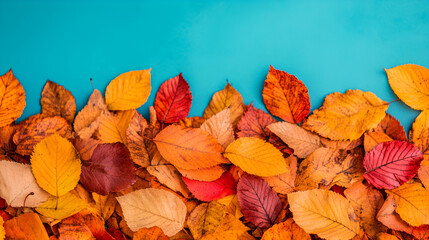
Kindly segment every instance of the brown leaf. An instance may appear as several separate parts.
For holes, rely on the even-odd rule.
[[[24,109],[26,104],[25,99],[25,92],[20,82],[16,79],[11,70],[10,69],[7,73],[0,77],[0,100],[1,98],[0,107],[0,127],[8,125],[20,117]]]
[[[387,114],[384,118],[378,125],[374,130],[374,131],[378,132],[382,132],[386,134],[390,137],[395,140],[398,140],[407,141],[407,137],[404,128],[397,119],[390,115],[391,114]]]
[[[134,115],[131,119],[128,127],[126,131],[126,134],[128,145],[127,145],[130,151],[133,162],[139,166],[146,167],[150,165],[150,161],[148,152],[144,137],[145,131],[148,126],[146,119],[142,117],[142,115],[135,111]]]
[[[84,139],[74,139],[72,142],[74,146],[78,152],[81,160],[86,161],[90,160],[94,150],[98,145],[102,143],[100,140],[98,140],[91,138],[88,138]]]
[[[71,92],[67,90],[62,86],[49,80],[47,80],[42,92],[40,101],[41,105],[42,114],[46,114],[48,116],[60,116],[67,120],[70,124],[73,122],[75,113],[76,113],[76,108],[75,99],[71,93]]]
[[[238,137],[255,137],[263,139],[268,140],[270,136],[270,130],[266,127],[276,121],[267,113],[261,110],[254,107],[252,103],[247,108],[247,109],[237,126],[238,131],[237,134]]]

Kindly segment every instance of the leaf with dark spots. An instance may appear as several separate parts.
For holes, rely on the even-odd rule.
[[[133,162],[131,159],[130,152],[124,144],[120,143],[99,144],[94,150],[91,160],[85,162],[82,167],[81,182],[86,189],[91,192],[95,192],[102,195],[106,195],[111,192],[115,192],[122,191],[137,181],[135,174]]]

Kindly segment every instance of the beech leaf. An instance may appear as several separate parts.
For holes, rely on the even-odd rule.
[[[218,227],[221,223],[224,217],[226,210],[226,206],[222,204],[213,201],[208,203],[203,203],[197,206],[190,214],[187,220],[187,224],[192,234],[195,239],[200,239],[203,235],[208,234],[215,232]]]
[[[42,92],[40,101],[41,103],[41,108],[42,114],[45,114],[47,116],[60,116],[67,120],[70,124],[73,122],[75,113],[76,113],[76,108],[75,99],[70,91],[66,90],[63,86],[59,85],[58,84],[48,80],[45,85]]]
[[[128,127],[126,131],[126,136],[128,144],[127,146],[130,151],[132,159],[138,166],[146,167],[150,165],[149,155],[148,151],[144,137],[145,131],[148,126],[146,119],[142,117],[142,115],[136,111],[135,112],[129,123]]]
[[[32,212],[28,212],[9,220],[4,223],[4,229],[6,233],[8,239],[16,239],[37,240],[49,240],[48,234],[40,218],[36,213]],[[2,231],[3,226],[2,222],[4,222],[0,216],[0,239],[2,239]]]
[[[210,182],[194,180],[189,179],[182,177],[183,180],[186,184],[188,188],[194,196],[198,199],[202,201],[210,201],[219,199],[227,196],[236,193],[236,186],[237,184],[231,173],[225,172],[220,178],[214,181]]]
[[[133,240],[169,240],[170,238],[163,233],[162,229],[156,226],[149,228],[143,228],[139,229],[136,233],[133,234]],[[118,240],[120,239],[115,239]]]
[[[273,225],[282,207],[280,200],[276,193],[269,187],[268,183],[259,177],[253,176],[248,174],[244,174],[240,179],[237,186],[237,194],[240,205],[241,210],[246,219],[261,228],[266,227]]]
[[[11,123],[17,119],[21,116],[26,105],[25,98],[25,92],[21,84],[12,73],[12,70],[9,70],[7,73],[0,77],[0,100],[1,98],[0,107],[0,127],[6,126]]]
[[[276,121],[267,113],[254,107],[251,103],[247,108],[247,109],[237,126],[238,131],[237,134],[238,137],[255,137],[260,138],[265,140],[269,139],[270,135],[270,130],[266,127]]]
[[[84,208],[88,206],[86,202],[80,198],[71,193],[68,193],[60,197],[50,196],[48,200],[37,207],[35,210],[44,216],[60,220],[68,217],[78,212]]]
[[[311,240],[311,236],[307,233],[294,222],[293,219],[288,219],[287,221],[276,224],[270,228],[266,231],[264,233],[261,239],[262,240],[281,240],[290,239]]]
[[[125,145],[121,143],[115,143],[111,144],[101,144],[96,147],[90,160],[83,163],[80,181],[87,190],[91,192],[95,192],[102,195],[106,195],[111,192],[118,192],[127,188],[131,185],[136,182],[136,178],[134,170],[134,166],[129,151]]]
[[[215,138],[221,144],[223,148],[226,148],[229,144],[233,142],[235,138],[234,135],[234,131],[231,120],[231,112],[229,108],[223,110],[206,120],[200,127],[203,130],[207,132]]]
[[[392,189],[398,187],[415,176],[420,166],[420,163],[423,159],[423,153],[414,145],[404,141],[396,141],[384,142],[379,144],[366,154],[364,158],[364,165],[366,172],[364,175],[365,179],[372,185],[380,189]]]
[[[121,111],[114,114],[110,113],[112,112],[104,111],[101,115],[99,121],[100,121],[99,126],[100,139],[105,143],[112,143],[119,142],[127,144],[127,137],[126,132],[129,126],[129,124],[135,112],[134,110],[130,110],[126,111]]]

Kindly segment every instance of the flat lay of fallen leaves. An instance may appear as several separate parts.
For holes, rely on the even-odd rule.
[[[192,103],[191,89],[182,72],[165,81],[155,94],[151,88],[151,69],[123,73],[109,83],[104,94],[95,88],[84,108],[78,111],[73,94],[58,83],[48,80],[41,93],[41,112],[17,123],[26,105],[24,89],[11,70],[0,77],[0,239],[69,240],[87,239],[112,240],[213,240],[217,239],[238,240],[328,239],[337,240],[429,239],[429,153],[429,69],[412,63],[385,70],[389,84],[399,99],[410,107],[421,111],[408,135],[395,117],[386,113],[390,104],[370,92],[350,90],[328,94],[320,108],[310,112],[310,94],[304,82],[291,74],[270,66],[265,80],[261,82],[261,96],[268,112],[256,108],[229,83],[214,93],[202,116],[188,116]],[[150,94],[156,95],[154,105],[149,107],[150,116],[146,119],[136,109],[145,104]]]

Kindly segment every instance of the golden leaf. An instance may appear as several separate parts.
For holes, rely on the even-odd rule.
[[[224,173],[226,169],[225,166],[219,165],[207,168],[191,169],[186,170],[178,168],[177,169],[180,173],[180,174],[189,179],[203,181],[213,181],[219,178]]]
[[[385,69],[388,79],[390,85],[392,89],[395,93],[403,102],[409,106],[414,109],[420,110],[424,110],[429,108],[429,69],[424,67],[412,64],[405,64],[389,69]]]
[[[3,240],[4,239],[6,234],[5,235],[5,230],[3,224],[4,226],[4,221],[2,217],[0,217],[0,240]]]
[[[255,239],[246,232],[250,229],[248,227],[244,225],[241,221],[230,214],[226,214],[223,220],[216,230],[212,233],[208,234],[206,234],[200,239],[203,240],[226,240],[224,239],[233,240],[248,240]]]
[[[278,175],[287,172],[288,168],[281,152],[271,144],[255,137],[244,137],[236,140],[227,147],[224,154],[232,163],[247,172],[259,176],[266,177]]]
[[[350,239],[359,234],[359,223],[352,207],[346,198],[334,192],[323,189],[316,189],[305,191],[292,193],[288,194],[288,199],[295,222],[308,233],[317,234],[319,237],[331,240],[339,239],[340,240]]]
[[[179,126],[175,125],[170,125],[161,131],[154,139],[156,145],[163,158],[170,162],[175,166],[186,170],[189,169],[208,168],[222,163],[229,163],[221,154],[223,150],[222,146],[218,142],[218,141],[206,132],[198,128],[192,129],[183,129]],[[204,162],[200,160],[204,158]]]
[[[99,120],[100,120],[99,130],[100,138],[104,143],[112,143],[119,142],[127,144],[126,132],[128,128],[130,121],[133,116],[135,112],[133,109],[128,111],[121,111],[114,114],[106,111],[102,113]]]
[[[14,239],[37,240],[49,240],[48,234],[40,218],[37,214],[33,212],[28,212],[30,213],[25,213],[5,222],[4,225],[4,229],[6,233],[8,239]],[[2,237],[3,220],[0,216],[0,239],[4,239]],[[4,231],[3,234],[4,237]]]
[[[16,79],[11,70],[9,70],[6,74],[0,77],[0,100],[1,98],[0,107],[0,127],[6,126],[11,123],[17,119],[21,116],[26,105],[25,98],[25,92],[20,82]]]
[[[76,108],[75,99],[70,91],[66,90],[63,86],[59,85],[58,84],[48,80],[45,85],[42,92],[40,101],[41,105],[42,114],[44,114],[47,116],[60,116],[67,120],[70,124],[73,122],[75,113],[76,113]]]
[[[429,150],[429,110],[423,110],[417,117],[414,122],[410,131],[409,137],[411,142],[416,146],[423,152],[425,152]]]
[[[384,133],[380,132],[369,132],[364,134],[364,146],[365,152],[367,152],[371,150],[377,145],[380,143],[385,142],[392,141],[394,140]]]
[[[202,124],[200,128],[208,133],[218,140],[224,149],[225,148],[234,141],[234,132],[233,127],[231,121],[231,112],[229,107],[217,113],[208,119]]]
[[[407,183],[397,188],[390,190],[385,190],[389,195],[393,195],[397,204],[395,211],[399,214],[402,219],[412,226],[418,226],[426,224],[429,224],[429,193],[420,183],[416,182],[414,183]]]
[[[294,239],[311,240],[311,238],[309,234],[308,234],[293,221],[293,219],[288,219],[287,221],[277,224],[274,225],[266,231],[264,233],[261,239],[262,240],[277,240]]]
[[[205,234],[209,234],[214,232],[218,227],[221,223],[224,217],[225,213],[226,206],[216,202],[210,202],[208,203],[203,203],[197,206],[188,217],[187,224],[194,238],[198,239],[202,238]]]
[[[231,118],[232,124],[235,126],[238,122],[244,111],[244,106],[243,99],[240,93],[228,83],[227,84],[224,89],[215,93],[212,98],[209,104],[205,110],[203,116],[207,119],[213,116],[226,108],[230,108]]]
[[[68,217],[78,212],[89,205],[85,201],[77,197],[73,193],[68,193],[60,197],[50,196],[48,200],[37,207],[35,210],[44,216],[60,220]]]
[[[151,69],[147,69],[149,70],[132,71],[124,73],[120,75],[110,82],[106,89],[105,95],[106,101],[107,106],[109,110],[129,110],[138,108],[144,104],[147,100],[150,94],[151,89],[150,80],[151,75],[150,74]]]
[[[97,211],[102,218],[106,220],[114,213],[116,205],[117,205],[117,201],[114,194],[112,193],[109,194],[105,196],[97,194],[98,193],[92,192],[92,196],[95,202],[95,207]]]
[[[67,139],[63,138],[57,134],[55,134],[46,138],[36,145],[34,149],[34,152],[31,157],[32,170],[37,182],[40,187],[49,193],[57,197],[64,195],[75,188],[80,178],[81,168],[81,161],[77,156],[75,148]]]
[[[299,126],[288,122],[279,122],[268,125],[268,128],[275,134],[282,139],[282,141],[288,145],[288,146],[294,150],[294,154],[300,158],[306,158],[310,154],[320,147],[320,138],[316,135],[307,131]]]
[[[186,218],[186,205],[177,196],[170,192],[164,190],[151,188],[146,188],[129,193],[119,197],[117,199],[122,209],[127,224],[132,231],[138,231],[140,228],[156,226],[160,227],[167,236],[172,236],[182,229]]]
[[[308,119],[304,121],[303,127],[309,130],[317,132],[321,136],[329,138],[333,140],[354,140],[360,138],[365,131],[377,127],[378,123],[384,118],[386,114],[385,112],[389,106],[387,102],[381,100],[374,94],[370,92],[364,92],[360,90],[349,90],[344,94],[342,94],[337,92],[330,94],[326,97],[322,107],[314,112]]]
[[[107,107],[103,97],[99,90],[95,89],[94,90],[89,99],[87,104],[85,106],[77,115],[75,119],[73,127],[75,131],[80,137],[84,139],[86,138],[90,138],[99,127],[99,117],[103,111],[107,111]]]

